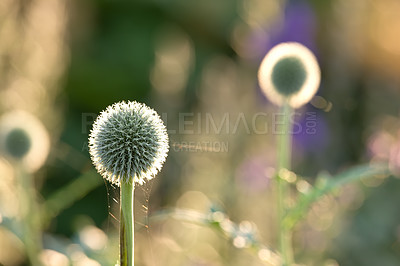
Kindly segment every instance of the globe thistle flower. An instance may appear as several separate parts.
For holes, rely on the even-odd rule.
[[[291,42],[289,43],[281,43],[270,50],[261,63],[258,74],[259,82],[262,90],[269,100],[275,104],[281,106],[287,103],[293,108],[297,108],[305,104],[310,101],[317,91],[320,83],[320,70],[316,58],[308,48],[298,43]]]
[[[2,155],[8,160],[21,162],[28,172],[33,172],[40,168],[44,163],[50,150],[50,143],[47,131],[41,122],[34,116],[24,111],[13,111],[3,115],[0,119],[0,150]]]
[[[119,186],[121,182],[132,182],[142,184],[147,180],[152,179],[162,167],[167,155],[169,149],[167,132],[163,122],[155,111],[143,104],[134,101],[132,102],[119,102],[110,106],[98,116],[91,131],[89,141],[89,151],[93,162],[98,172],[106,179]]]

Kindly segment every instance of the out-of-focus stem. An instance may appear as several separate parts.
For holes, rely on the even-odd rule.
[[[29,261],[31,266],[40,266],[41,264],[38,257],[42,248],[41,232],[40,213],[36,198],[36,193],[33,181],[32,176],[27,173],[22,165],[18,165],[16,168],[17,173],[18,191],[20,202],[20,206],[19,206],[21,217],[21,225],[23,234],[22,238]]]
[[[278,190],[278,206],[279,228],[279,243],[280,251],[282,258],[282,262],[283,266],[288,266],[293,264],[292,238],[291,231],[287,229],[284,225],[283,221],[286,214],[287,208],[287,204],[286,204],[289,195],[288,190],[288,183],[282,175],[285,171],[290,169],[291,163],[291,134],[292,126],[290,118],[292,110],[288,104],[286,104],[282,107],[283,115],[283,126],[282,130],[279,135],[278,152],[278,172],[277,176]]]
[[[55,217],[63,210],[70,206],[75,202],[82,198],[95,188],[104,183],[98,176],[95,171],[88,171],[72,181],[51,195],[49,197],[44,204],[43,213],[43,225],[45,226]]]
[[[120,204],[121,208],[120,217],[120,266],[134,266],[134,184],[130,182],[121,182],[120,189]]]

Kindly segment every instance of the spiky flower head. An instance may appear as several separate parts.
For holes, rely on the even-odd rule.
[[[262,61],[259,70],[258,75],[260,86],[263,92],[271,102],[280,106],[287,103],[293,108],[297,108],[305,104],[310,101],[317,91],[320,83],[320,69],[317,60],[311,51],[304,46],[298,43],[290,42],[292,43],[282,43],[272,48]]]
[[[33,172],[40,168],[44,163],[47,157],[49,151],[50,145],[49,137],[47,131],[41,122],[33,115],[21,110],[15,110],[2,115],[0,119],[0,153],[9,160],[22,163],[28,172]]]
[[[159,115],[152,109],[141,103],[133,101],[131,102],[118,102],[106,108],[97,118],[93,125],[89,139],[89,150],[93,163],[100,174],[106,179],[114,184],[118,185],[122,182],[132,182],[142,184],[147,180],[151,179],[158,173],[166,159],[169,148],[168,135],[165,127]]]

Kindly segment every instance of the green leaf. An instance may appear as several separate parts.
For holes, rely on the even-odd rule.
[[[321,198],[321,197],[338,189],[344,185],[361,179],[381,175],[389,175],[390,173],[387,164],[368,164],[354,167],[333,177],[326,173],[319,174],[315,187],[311,189],[308,193],[300,197],[296,205],[288,211],[283,221],[283,226],[288,229],[293,228],[307,213],[310,206]]]
[[[48,198],[44,204],[43,208],[44,214],[44,221],[47,222],[59,214],[63,210],[69,207],[79,200],[85,196],[91,191],[96,188],[103,183],[103,179],[93,170],[84,173],[79,177],[72,181],[67,185],[63,187],[54,193]]]

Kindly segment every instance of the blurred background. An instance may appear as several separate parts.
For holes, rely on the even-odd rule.
[[[24,202],[17,192],[19,169],[25,168],[33,180],[38,208],[46,205],[48,212],[38,211],[42,219],[40,260],[46,265],[114,265],[118,255],[118,189],[104,182],[94,170],[88,152],[87,141],[92,123],[101,110],[119,100],[134,100],[146,103],[161,115],[168,128],[171,147],[165,166],[157,178],[136,189],[136,265],[169,266],[231,265],[270,265],[265,250],[256,247],[277,247],[276,201],[273,177],[277,155],[274,116],[279,110],[265,98],[258,87],[257,72],[260,62],[270,48],[281,42],[294,41],[304,44],[316,54],[322,70],[321,88],[312,102],[296,112],[295,120],[298,130],[293,137],[293,170],[309,184],[314,184],[316,174],[323,170],[335,174],[352,165],[379,160],[387,161],[395,174],[391,177],[370,179],[349,185],[316,203],[302,222],[296,226],[293,241],[297,263],[305,265],[386,265],[400,265],[400,182],[397,176],[400,164],[400,2],[396,0],[302,0],[242,0],[196,1],[180,0],[130,1],[90,0],[86,1],[2,0],[0,4],[0,115],[8,115],[15,124],[19,121],[13,110],[23,110],[36,118],[46,131],[36,135],[34,126],[26,128],[39,144],[34,158],[45,157],[42,162],[21,166],[0,155],[0,265],[29,265],[19,225],[24,223],[20,203]],[[236,224],[235,231],[197,222],[200,214]],[[169,214],[175,210],[191,210],[183,219]],[[294,186],[292,202],[296,200]]]

